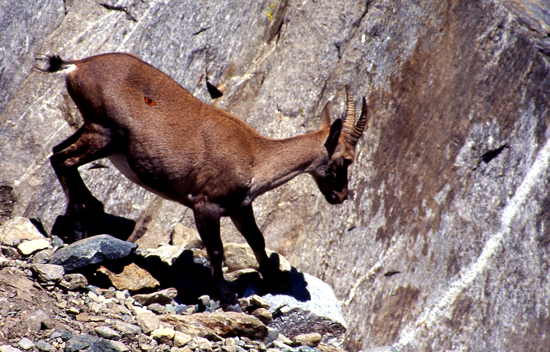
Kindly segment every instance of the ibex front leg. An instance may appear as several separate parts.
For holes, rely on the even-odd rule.
[[[215,287],[215,291],[214,295],[218,296],[221,305],[224,310],[240,311],[240,307],[235,294],[230,291],[223,276],[222,265],[224,257],[224,251],[220,233],[220,226],[221,210],[218,206],[211,204],[206,204],[193,207],[196,226],[204,245],[205,245],[210,260],[211,268],[211,273]]]
[[[248,205],[239,209],[238,211],[231,215],[231,219],[237,228],[245,238],[252,249],[260,267],[260,271],[264,279],[264,282],[269,289],[280,289],[284,290],[289,288],[289,277],[279,270],[278,263],[274,263],[267,255],[266,251],[265,240],[255,221],[252,205]]]
[[[108,129],[95,125],[84,125],[73,135],[53,149],[54,154],[50,158],[51,164],[55,171],[67,199],[67,209],[64,217],[58,217],[52,230],[53,234],[72,241],[87,237],[87,227],[94,217],[104,215],[103,204],[92,195],[84,183],[78,171],[78,167],[85,164],[112,154],[110,133]]]

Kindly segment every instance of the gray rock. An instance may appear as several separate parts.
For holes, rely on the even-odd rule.
[[[114,260],[126,257],[134,251],[137,246],[136,244],[120,240],[108,235],[98,235],[78,241],[70,245],[58,249],[52,256],[51,263],[61,265],[69,272],[93,264],[98,264],[110,260]]]
[[[268,327],[276,329],[281,333],[291,338],[301,334],[318,333],[323,337],[322,341],[329,344],[341,345],[346,329],[346,324],[342,315],[339,301],[335,297],[331,287],[320,280],[310,275],[294,272],[291,278],[292,288],[283,294],[268,294],[261,297],[269,304],[273,320]]]
[[[135,301],[143,305],[149,305],[153,303],[166,304],[171,303],[173,299],[177,296],[178,292],[174,287],[166,289],[147,294],[139,294],[132,296]]]
[[[99,326],[94,329],[98,336],[108,339],[115,340],[121,339],[121,335],[111,328],[107,326]]]
[[[40,340],[36,342],[36,346],[39,350],[44,352],[48,352],[52,350],[52,345],[49,343],[43,340]]]
[[[64,275],[62,280],[59,283],[59,285],[67,290],[72,291],[80,289],[84,289],[88,284],[88,282],[87,278],[83,275],[79,273],[71,273],[73,274],[68,274]]]
[[[119,331],[124,335],[134,336],[137,335],[141,333],[141,329],[139,326],[132,324],[120,321],[117,320],[114,325],[115,329]]]
[[[65,274],[65,270],[63,266],[54,264],[32,264],[31,269],[36,276],[39,282],[58,282],[63,279]]]
[[[18,346],[24,350],[28,350],[33,348],[35,345],[32,341],[27,338],[23,338],[18,342]]]
[[[42,310],[38,308],[33,314],[28,317],[27,318],[25,322],[32,331],[37,331],[41,330],[44,323],[49,321],[50,317]]]
[[[65,352],[75,352],[85,350],[88,352],[118,352],[118,349],[116,345],[105,339],[84,334],[74,336],[67,341],[65,345]]]

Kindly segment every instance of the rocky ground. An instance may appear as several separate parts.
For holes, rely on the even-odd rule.
[[[268,292],[262,285],[251,251],[245,246],[233,244],[226,245],[226,277],[240,297],[241,312],[223,312],[218,302],[209,298],[208,262],[196,234],[191,230],[176,226],[171,243],[154,250],[139,250],[135,244],[104,235],[96,236],[66,246],[59,238],[48,238],[37,221],[15,217],[0,227],[0,351],[175,351],[225,351],[229,352],[260,351],[344,351],[339,348],[345,328],[338,302],[329,286],[308,275],[297,273],[282,256],[271,251],[271,258],[279,260],[280,268],[289,272],[292,288],[284,292]]]

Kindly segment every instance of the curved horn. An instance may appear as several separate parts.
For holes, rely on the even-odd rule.
[[[349,85],[346,85],[347,105],[345,116],[343,123],[342,130],[341,134],[347,138],[351,137],[352,132],[355,126],[356,114],[355,106],[353,98]]]
[[[367,98],[363,97],[362,111],[360,116],[357,120],[353,129],[348,137],[348,141],[354,146],[356,145],[364,130],[367,122],[367,109],[368,111],[366,99]]]

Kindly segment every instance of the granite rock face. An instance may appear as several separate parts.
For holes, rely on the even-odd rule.
[[[547,42],[549,30],[546,1],[388,1],[262,1],[222,2],[106,1],[104,6],[92,1],[26,1],[2,14],[2,24],[16,35],[2,36],[0,122],[0,220],[10,216],[40,217],[48,230],[65,206],[64,196],[47,159],[52,147],[70,135],[82,120],[64,90],[63,75],[45,75],[31,70],[33,51],[78,58],[109,51],[131,51],[170,75],[193,94],[239,116],[264,135],[281,138],[316,129],[323,104],[333,99],[333,117],[342,115],[344,95],[342,85],[349,82],[356,97],[367,96],[371,118],[350,171],[355,198],[336,208],[327,204],[309,177],[298,177],[283,187],[260,197],[253,205],[268,246],[288,258],[291,265],[328,281],[343,304],[343,314],[348,324],[345,346],[351,351],[389,344],[403,351],[477,348],[481,350],[541,350],[549,345],[550,306],[548,288],[550,253],[549,121],[548,100],[550,89]],[[140,246],[155,247],[161,242],[169,243],[174,222],[193,228],[191,212],[176,204],[161,200],[125,180],[106,160],[81,168],[85,181],[110,213],[136,220]],[[224,95],[213,102],[207,92],[206,81],[220,88]],[[230,222],[223,222],[224,239],[239,239]],[[25,30],[18,27],[25,20]]]

